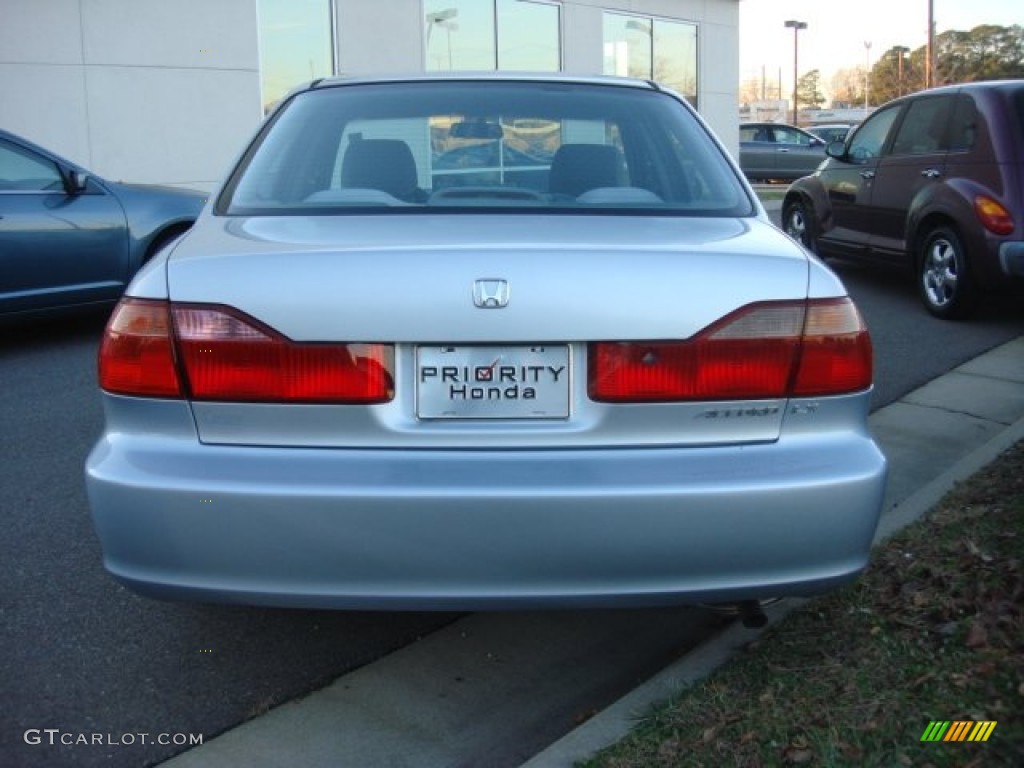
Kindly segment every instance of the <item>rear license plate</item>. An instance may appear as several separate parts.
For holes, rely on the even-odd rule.
[[[566,345],[536,346],[427,346],[417,348],[416,369],[416,399],[417,417],[425,419],[568,419],[570,394],[569,349]]]

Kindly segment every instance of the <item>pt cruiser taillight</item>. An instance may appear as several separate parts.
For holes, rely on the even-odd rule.
[[[99,382],[104,391],[131,396],[182,398],[204,401],[320,403],[382,403],[393,398],[394,351],[392,345],[347,343],[301,343],[290,340],[230,307],[178,304],[161,301],[126,298],[117,306],[107,326],[99,353]]]
[[[611,402],[656,402],[734,399],[769,399],[847,394],[867,389],[872,383],[872,351],[869,334],[854,304],[847,298],[791,302],[768,302],[748,305],[718,321],[690,339],[680,341],[604,342],[590,344],[588,367],[588,390],[592,400]]]

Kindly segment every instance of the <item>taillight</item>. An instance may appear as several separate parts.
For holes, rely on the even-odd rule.
[[[119,305],[107,331],[100,353],[100,386],[113,393],[143,396],[183,397],[201,401],[324,403],[381,403],[393,397],[393,346],[380,344],[296,343],[232,308],[207,305],[179,305],[127,298]],[[174,361],[180,363],[180,380]]]
[[[979,196],[975,198],[974,206],[977,217],[984,227],[993,233],[1002,236],[1010,235],[1015,227],[1012,215],[1004,206],[997,201],[987,196]]]
[[[389,401],[393,394],[393,349],[390,345],[372,344],[308,343],[293,342],[229,308],[198,305],[173,305],[172,310],[181,358],[190,396],[196,400],[271,402],[312,402],[377,403]]]
[[[151,397],[180,397],[182,393],[175,365],[168,302],[125,298],[117,305],[106,327],[99,352],[99,383],[101,388],[111,393]]]
[[[589,345],[588,388],[592,400],[612,402],[650,402],[746,399],[772,399],[796,396],[821,396],[861,391],[870,386],[872,378],[872,353],[869,335],[857,310],[848,298],[800,302],[759,303],[742,308],[687,341],[602,342]]]

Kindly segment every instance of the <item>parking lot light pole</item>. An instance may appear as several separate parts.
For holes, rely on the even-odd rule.
[[[806,22],[794,20],[788,20],[783,23],[786,28],[792,28],[794,37],[794,72],[793,95],[793,103],[792,124],[797,126],[798,98],[798,32],[808,26]]]

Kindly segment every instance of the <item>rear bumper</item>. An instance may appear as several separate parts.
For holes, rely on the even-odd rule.
[[[1002,271],[1005,275],[1019,280],[1024,281],[1024,241],[1001,242],[999,249],[999,260]]]
[[[86,465],[88,494],[107,569],[128,586],[155,597],[285,606],[353,609],[488,609],[542,606],[640,605],[728,601],[823,591],[851,580],[865,567],[881,507],[886,473],[885,459],[869,436],[854,432],[817,436],[801,434],[771,444],[679,449],[444,451],[284,449],[201,445],[189,439],[107,432],[93,450]]]

